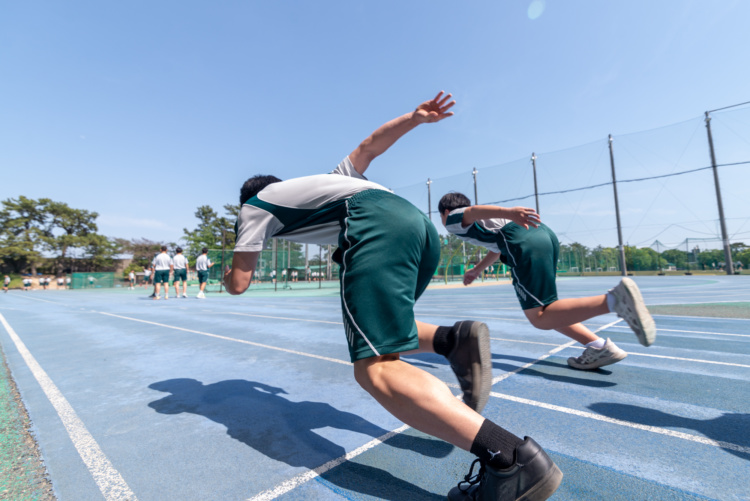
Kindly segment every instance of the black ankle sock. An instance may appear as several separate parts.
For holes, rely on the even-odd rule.
[[[470,452],[474,454],[486,463],[495,468],[502,469],[510,467],[514,462],[514,455],[516,447],[522,444],[523,440],[488,420],[485,420],[473,442]]]
[[[435,333],[433,341],[433,346],[435,353],[447,357],[453,349],[455,344],[455,332],[452,327],[440,326]]]

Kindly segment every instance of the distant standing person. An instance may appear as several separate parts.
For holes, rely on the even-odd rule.
[[[8,275],[5,275],[4,278],[3,286],[3,290],[6,294],[8,292],[9,286],[11,279]]]
[[[201,256],[198,257],[196,264],[196,269],[198,276],[200,286],[200,290],[196,297],[200,299],[204,299],[205,297],[204,291],[206,284],[208,280],[209,270],[213,264],[207,256],[208,248],[203,248]]]
[[[182,297],[187,299],[187,276],[189,269],[188,259],[182,254],[183,250],[177,246],[175,255],[172,259],[174,268],[174,279],[173,277],[176,297],[180,298],[178,280],[182,280],[183,292]]]
[[[66,288],[69,289],[71,288],[71,278],[70,276],[66,276],[65,282],[66,284]]]
[[[31,286],[31,279],[27,277],[24,277],[22,281],[23,283],[23,289],[24,291],[29,290],[29,289]]]
[[[57,280],[57,288],[60,289],[64,289],[65,285],[65,282],[63,277],[57,277],[56,282]]]
[[[129,288],[130,290],[134,290],[135,288],[136,277],[134,272],[132,269],[129,273],[129,281],[130,285]]]
[[[169,274],[173,267],[173,261],[167,253],[167,247],[163,245],[161,248],[161,252],[153,259],[152,264],[154,271],[154,280],[155,288],[153,300],[159,300],[161,284],[164,284],[165,294],[165,300],[168,299]]]
[[[150,282],[151,271],[149,267],[144,267],[144,274],[143,287],[146,288],[149,286]]]

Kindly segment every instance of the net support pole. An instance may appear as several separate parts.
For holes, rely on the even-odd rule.
[[[431,215],[431,186],[432,182],[430,178],[429,177],[426,183],[427,187],[428,201],[428,217],[432,222]]]
[[[621,272],[622,276],[627,276],[626,261],[622,238],[622,232],[618,198],[613,150],[613,138],[611,134],[608,135],[610,161],[611,167],[612,181],[614,193],[614,201],[616,216],[618,238],[619,252],[621,267]]]
[[[274,287],[274,291],[277,291],[278,277],[278,247],[277,240],[275,237],[272,241],[273,263],[273,270],[274,272],[273,277]]]
[[[319,246],[319,258],[318,275],[319,289],[322,288],[322,246]]]
[[[536,210],[537,214],[540,214],[539,210],[538,187],[537,183],[536,160],[537,158],[534,152],[532,152],[531,160],[533,169],[534,189],[535,196]]]
[[[726,265],[725,267],[727,275],[732,275],[734,271],[730,245],[727,232],[724,213],[718,174],[717,165],[712,135],[710,114],[707,110],[705,113],[705,120],[707,131],[710,154],[715,186],[720,223]]]
[[[477,178],[477,174],[478,172],[476,168],[473,168],[472,174],[473,176],[474,193],[475,201],[475,205],[478,205],[478,197]]]
[[[220,286],[219,293],[223,293],[223,278],[225,262],[225,249],[226,243],[225,234],[226,232],[224,228],[222,228],[222,250],[221,257],[220,272],[219,276]]]

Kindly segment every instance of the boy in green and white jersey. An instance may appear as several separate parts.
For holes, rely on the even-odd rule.
[[[208,281],[209,269],[214,265],[208,257],[208,248],[202,248],[202,254],[197,258],[196,265],[196,269],[198,276],[200,289],[196,297],[203,300],[205,297],[204,290]]]
[[[439,261],[441,242],[433,224],[417,207],[363,176],[371,161],[384,152],[402,136],[420,124],[440,121],[454,114],[448,110],[456,103],[442,93],[421,104],[413,111],[381,125],[330,173],[282,181],[273,176],[254,176],[243,185],[240,196],[242,205],[236,228],[237,237],[231,269],[223,277],[228,292],[241,295],[251,283],[261,251],[269,238],[279,237],[300,243],[339,244],[333,258],[340,266],[341,303],[346,336],[357,382],[393,415],[414,428],[447,441],[476,455],[483,464],[482,479],[470,491],[478,490],[485,501],[516,498],[534,492],[530,500],[546,499],[559,485],[562,475],[544,451],[530,437],[523,440],[478,414],[488,400],[492,377],[489,331],[481,322],[464,321],[441,327],[415,321],[413,306],[433,277]],[[465,405],[454,398],[448,387],[434,376],[400,359],[400,353],[434,352],[447,357],[464,393]],[[468,499],[465,491],[455,487],[449,494],[451,500]]]
[[[153,300],[160,300],[160,289],[162,284],[164,284],[165,294],[165,300],[168,300],[168,285],[170,272],[173,267],[172,259],[167,253],[167,246],[161,246],[161,252],[154,257],[152,264],[154,271],[154,281],[155,287]]]
[[[172,258],[174,270],[174,275],[173,279],[174,283],[176,297],[180,298],[178,281],[182,281],[183,291],[182,297],[187,298],[187,275],[189,266],[187,258],[181,253],[183,252],[181,248],[177,247],[175,252],[177,253]]]
[[[538,329],[554,329],[584,345],[585,351],[578,357],[570,357],[567,363],[573,368],[589,370],[616,363],[628,355],[609,339],[605,341],[582,324],[585,320],[614,311],[629,323],[642,345],[648,346],[653,343],[656,333],[654,321],[646,308],[636,283],[625,277],[619,285],[605,295],[558,300],[555,281],[559,244],[555,233],[541,222],[539,216],[533,209],[522,207],[507,208],[487,205],[472,205],[465,195],[454,192],[444,195],[437,206],[443,224],[448,231],[466,241],[486,248],[489,252],[475,267],[465,273],[464,284],[469,285],[489,266],[501,258],[510,268],[516,294],[528,320]]]
[[[3,286],[3,290],[6,294],[8,291],[9,285],[11,281],[11,280],[10,276],[6,275],[4,277]]]

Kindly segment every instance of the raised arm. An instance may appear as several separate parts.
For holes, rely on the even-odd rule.
[[[479,220],[497,218],[510,220],[527,229],[531,226],[536,228],[540,222],[540,217],[533,208],[517,207],[507,208],[498,206],[486,205],[475,205],[465,209],[463,213],[462,226],[467,227]]]
[[[422,123],[433,123],[453,115],[449,109],[455,104],[455,100],[450,101],[451,95],[440,91],[434,99],[422,103],[413,111],[396,118],[382,125],[366,139],[350,154],[349,158],[357,172],[364,174],[372,160],[383,153],[389,148],[401,137]]]

